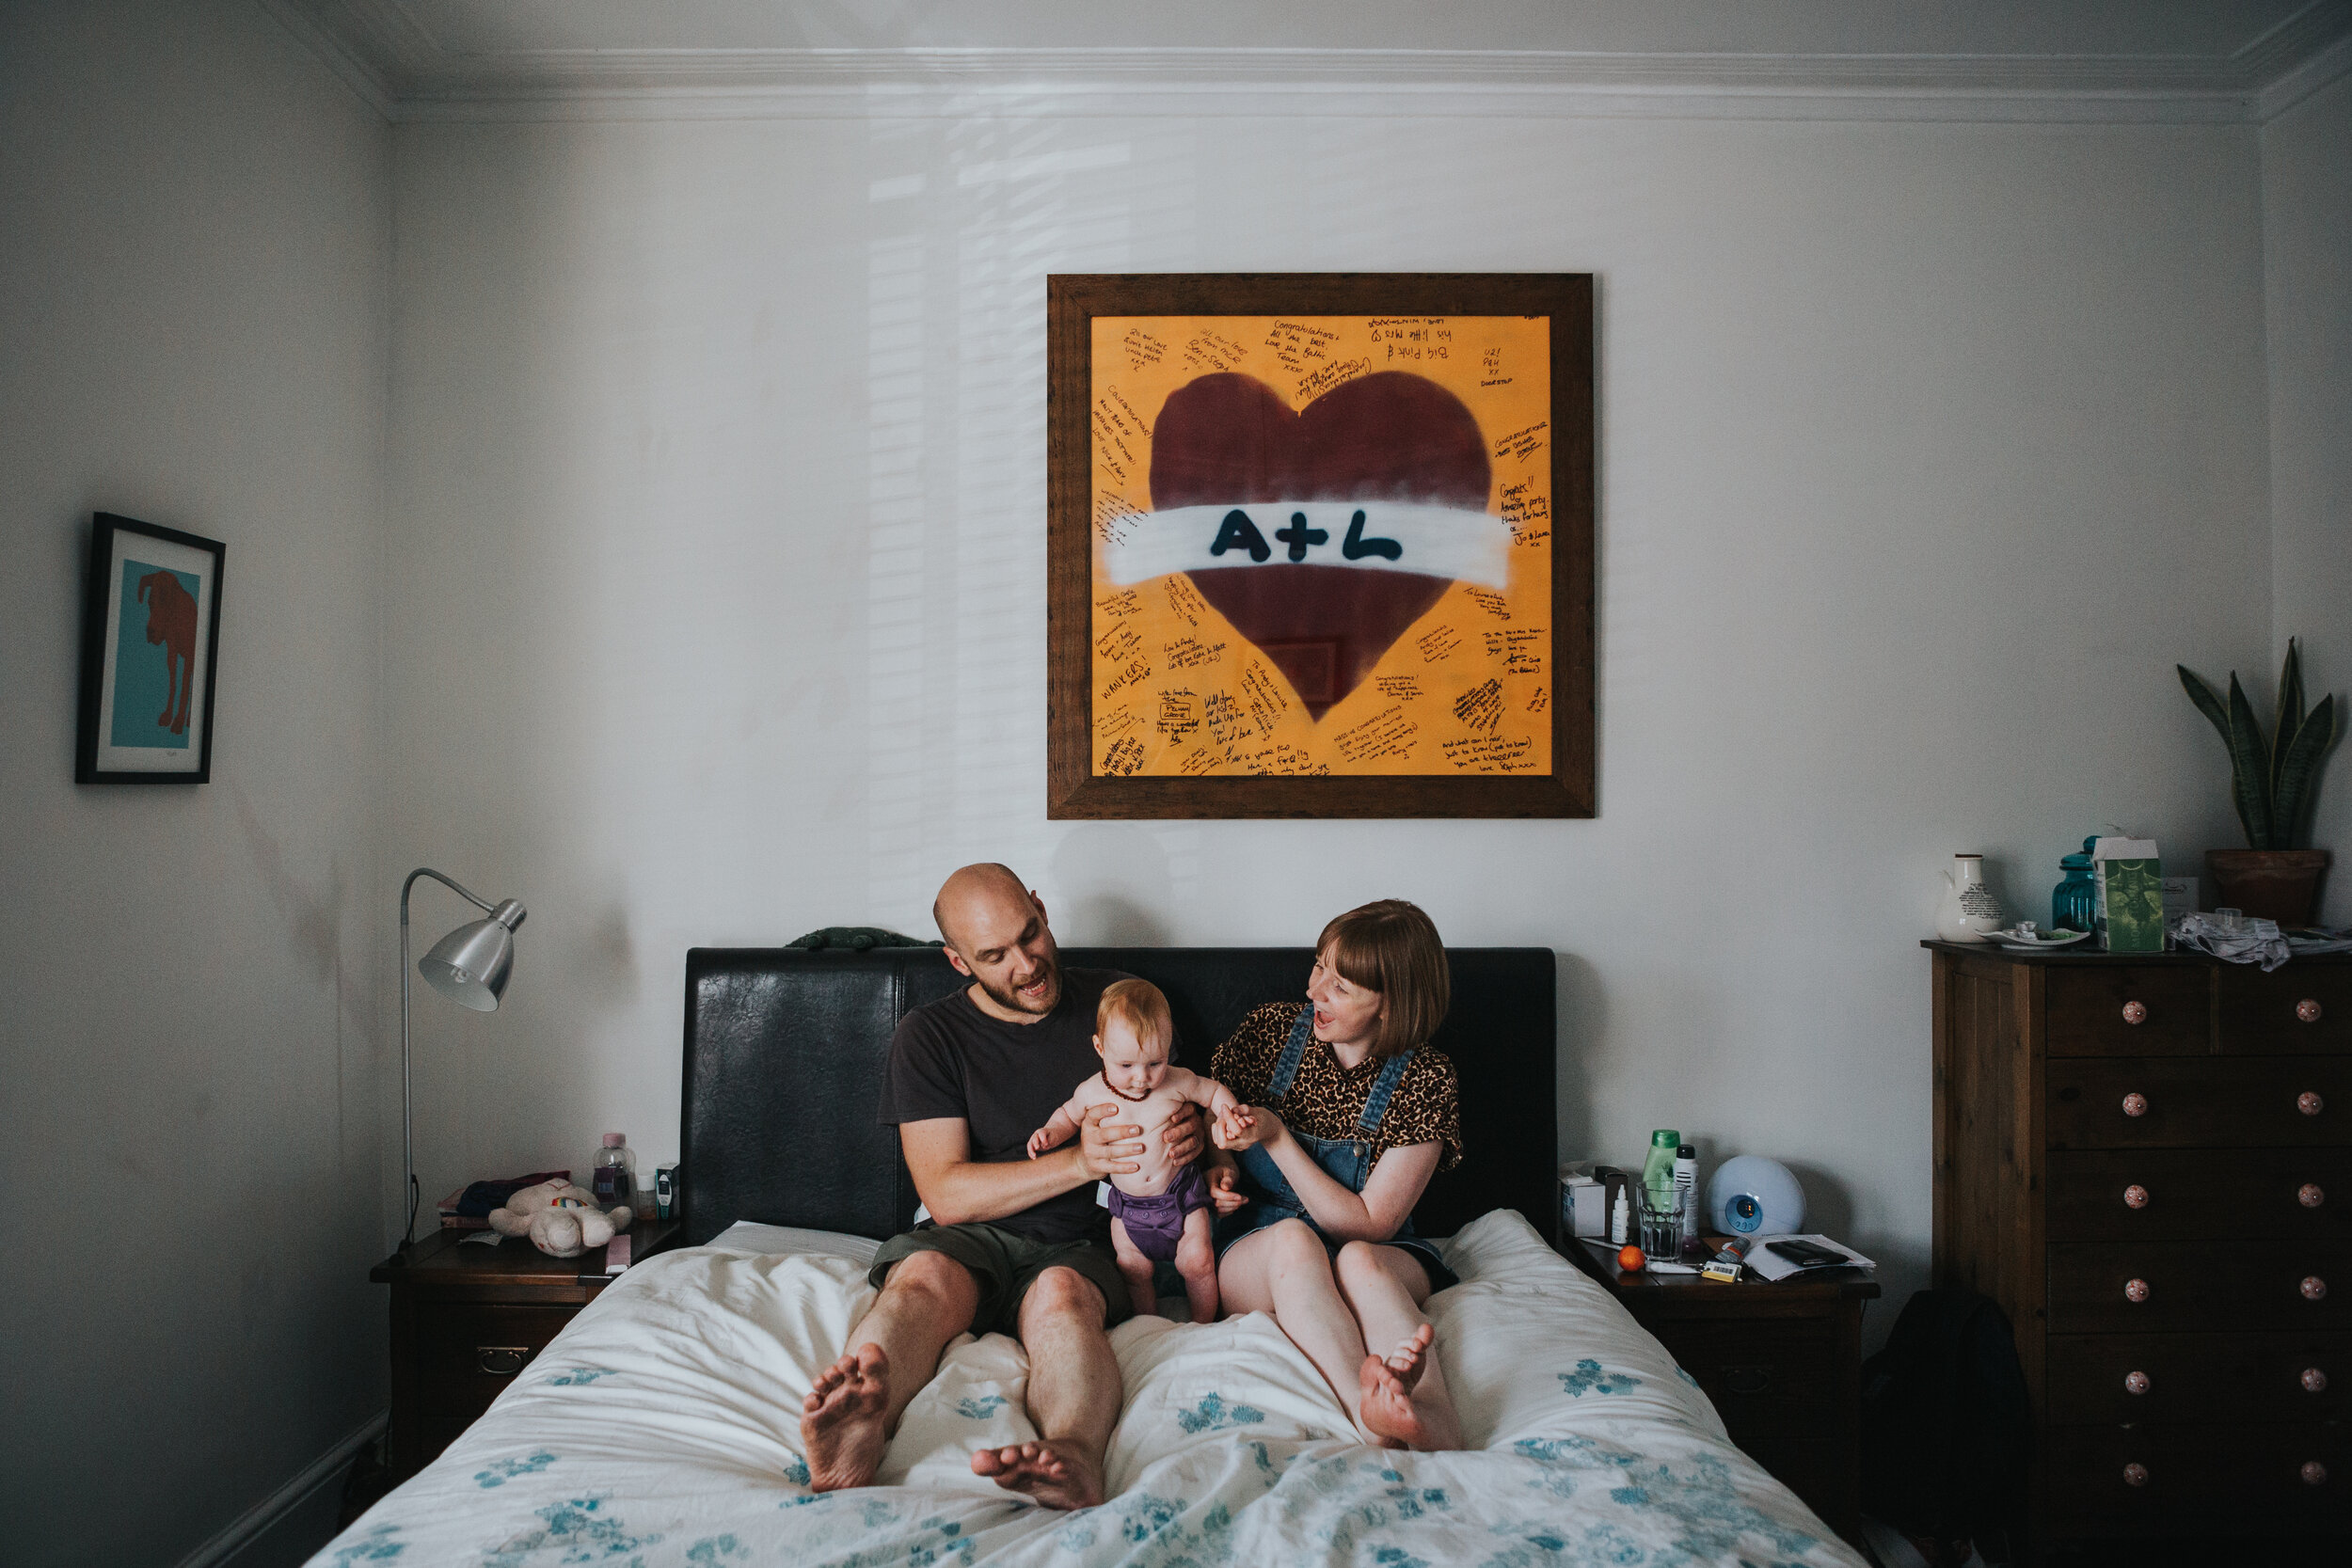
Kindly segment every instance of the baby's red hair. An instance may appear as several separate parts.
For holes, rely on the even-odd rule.
[[[1164,993],[1148,980],[1130,977],[1113,982],[1103,993],[1098,1006],[1095,1031],[1099,1040],[1114,1018],[1127,1022],[1139,1041],[1173,1047],[1172,1013]]]

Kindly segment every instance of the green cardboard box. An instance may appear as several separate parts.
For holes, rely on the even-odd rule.
[[[2102,840],[2094,850],[2097,887],[2095,926],[2106,951],[2124,953],[2157,953],[2166,950],[2167,928],[2164,903],[2165,882],[2161,863],[2152,841]]]

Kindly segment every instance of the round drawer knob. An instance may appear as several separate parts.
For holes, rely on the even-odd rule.
[[[2297,1002],[2296,1008],[2296,1015],[2300,1022],[2306,1024],[2316,1023],[2324,1014],[2321,1004],[2315,999],[2306,998]]]
[[[2146,1302],[2151,1292],[2150,1286],[2144,1278],[2133,1277],[2124,1284],[2123,1291],[2128,1301],[2136,1304]],[[2308,1296],[2312,1281],[2306,1281],[2306,1292]]]
[[[2122,1019],[2127,1024],[2137,1025],[2145,1022],[2148,1016],[2148,1008],[2144,1004],[2135,999],[2126,1002],[2122,1008]]]
[[[2149,1472],[2143,1465],[2137,1463],[2129,1463],[2123,1468],[2123,1479],[2126,1484],[2135,1487],[2145,1486],[2149,1478]]]
[[[2304,1278],[2300,1283],[2299,1291],[2305,1300],[2315,1302],[2325,1299],[2328,1290],[2325,1282],[2320,1276],[2312,1275]]]
[[[2121,1107],[2126,1117],[2135,1118],[2144,1116],[2148,1108],[2148,1102],[2145,1096],[2137,1092],[2132,1092],[2123,1097]],[[2308,1096],[2305,1098],[2315,1099],[2316,1097]]]
[[[2328,1470],[2324,1464],[2317,1461],[2308,1461],[2301,1465],[2299,1473],[2301,1481],[2308,1486],[2320,1486],[2325,1484],[2328,1479]]]
[[[2127,1373],[2122,1382],[2127,1393],[2136,1396],[2145,1395],[2151,1387],[2151,1381],[2146,1372],[2135,1370]]]
[[[2312,1366],[2302,1370],[2299,1381],[2305,1392],[2315,1395],[2324,1392],[2328,1386],[2328,1379],[2323,1370]]]
[[[2324,1108],[2324,1099],[2316,1092],[2306,1091],[2297,1096],[2296,1106],[2299,1113],[2308,1117],[2317,1117]]]
[[[2299,1204],[2306,1208],[2318,1208],[2324,1203],[2324,1191],[2317,1183],[2305,1183],[2298,1189],[2297,1197]]]
[[[2143,1186],[2138,1184],[2131,1184],[2124,1191],[2122,1198],[2127,1207],[2134,1210],[2143,1209],[2148,1205],[2150,1198],[2149,1191]]]

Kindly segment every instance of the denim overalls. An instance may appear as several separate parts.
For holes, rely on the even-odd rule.
[[[1253,1201],[1236,1213],[1216,1218],[1214,1230],[1219,1254],[1246,1234],[1287,1219],[1301,1219],[1324,1240],[1327,1253],[1336,1256],[1340,1243],[1322,1232],[1263,1145],[1254,1145],[1235,1154],[1242,1192]],[[1338,1182],[1360,1195],[1376,1163],[1372,1154],[1373,1142],[1385,1117],[1391,1098],[1415,1053],[1409,1051],[1384,1063],[1360,1113],[1355,1139],[1315,1138],[1290,1125],[1291,1136]],[[1313,1008],[1303,1006],[1266,1086],[1266,1102],[1277,1111],[1292,1085],[1312,1036]],[[1454,1281],[1432,1245],[1417,1236],[1409,1216],[1387,1243],[1411,1252],[1429,1274],[1433,1291]]]

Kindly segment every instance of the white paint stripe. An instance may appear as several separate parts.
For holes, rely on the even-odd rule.
[[[1110,582],[1123,587],[1159,576],[1194,570],[1301,563],[1422,574],[1462,580],[1499,590],[1507,588],[1510,530],[1500,518],[1484,512],[1422,504],[1317,500],[1187,506],[1121,517],[1107,527],[1103,568]]]

